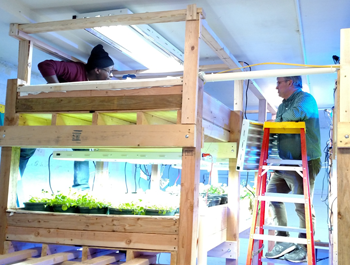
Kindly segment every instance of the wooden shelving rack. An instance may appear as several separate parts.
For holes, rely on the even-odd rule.
[[[19,40],[19,55],[18,78],[8,80],[5,117],[5,126],[0,127],[0,146],[2,146],[0,179],[0,254],[11,253],[11,263],[26,259],[31,265],[44,259],[47,264],[54,264],[54,256],[63,262],[76,257],[74,246],[83,246],[82,261],[92,264],[106,264],[118,258],[107,256],[97,263],[88,254],[95,249],[109,249],[126,250],[127,264],[144,264],[144,259],[154,262],[154,253],[171,252],[171,265],[195,264],[198,255],[198,264],[206,264],[207,253],[210,249],[213,256],[227,257],[227,264],[235,264],[239,251],[238,237],[239,233],[239,174],[235,171],[236,158],[229,158],[229,201],[227,205],[214,207],[203,214],[201,226],[208,229],[200,231],[197,242],[200,215],[198,190],[200,173],[201,147],[205,141],[234,143],[239,141],[242,113],[243,93],[236,92],[243,89],[243,82],[235,83],[235,112],[203,91],[203,82],[198,78],[200,37],[231,67],[239,65],[206,24],[203,10],[193,5],[184,10],[81,19],[30,24],[11,24],[10,34]],[[158,151],[167,148],[182,148],[182,165],[180,215],[175,217],[111,216],[30,212],[16,209],[16,190],[20,147],[57,148],[67,147],[84,148],[151,148]],[[97,81],[30,86],[30,77],[33,45],[62,59],[76,60],[28,34],[65,30],[71,30],[97,26],[145,24],[186,21],[184,71],[183,78],[172,78],[117,81]],[[22,254],[28,246],[41,247],[41,259],[29,259],[39,251],[35,248]],[[53,245],[70,251],[57,254],[53,251],[48,251]],[[220,246],[231,250],[224,253],[215,254],[215,247]],[[23,96],[21,92],[42,92]],[[73,136],[79,130],[80,137]],[[126,118],[130,113],[132,120]]]

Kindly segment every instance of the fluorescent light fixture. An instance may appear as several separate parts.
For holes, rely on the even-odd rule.
[[[206,82],[211,82],[226,81],[239,80],[254,79],[272,77],[280,77],[291,76],[304,75],[319,74],[336,73],[338,65],[334,65],[327,68],[313,68],[291,69],[285,69],[267,70],[263,70],[244,72],[223,73],[221,74],[206,74],[202,72],[198,75]]]
[[[109,26],[90,28],[85,29],[89,32],[133,59],[146,67],[151,71],[163,72],[172,71],[182,71],[184,54],[166,40],[159,34],[147,25],[130,26]],[[74,17],[79,18],[107,16],[128,14],[132,14],[131,10],[125,9],[80,14]]]
[[[175,164],[181,162],[182,157],[182,153],[167,152],[162,153],[142,152],[114,152],[92,151],[56,151],[52,153],[54,159],[64,160],[83,161],[95,161],[118,162],[128,162],[136,164]]]
[[[173,165],[174,168],[181,168],[182,156],[181,152],[176,153],[174,152],[165,152],[161,153],[159,152],[155,153],[149,152],[115,152],[93,151],[53,151],[53,159],[61,160],[82,161],[94,161],[117,162],[126,162],[136,164],[164,164]],[[213,165],[214,168],[218,170],[228,170],[228,159],[216,159]],[[201,170],[205,170],[210,171],[211,166],[211,162],[202,158],[201,165]]]

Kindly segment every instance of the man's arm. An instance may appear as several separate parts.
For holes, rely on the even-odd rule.
[[[59,83],[59,81],[56,75],[51,75],[53,76],[47,76],[43,78],[48,82],[46,83]]]
[[[304,96],[296,100],[293,105],[282,114],[282,121],[303,121],[310,118],[314,116],[317,111],[318,113],[318,108],[315,100],[312,95],[308,94],[304,94]]]

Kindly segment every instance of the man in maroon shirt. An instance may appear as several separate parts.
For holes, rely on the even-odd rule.
[[[42,62],[38,64],[39,71],[48,83],[76,82],[81,81],[109,80],[114,64],[112,60],[101,44],[99,44],[92,49],[91,54],[88,60],[87,64],[76,62],[67,62],[48,60]],[[74,161],[74,182],[73,187],[82,190],[89,190],[89,161]],[[34,153],[36,149],[21,149],[19,168],[22,177],[28,161]],[[72,149],[75,150],[88,151],[88,149]]]

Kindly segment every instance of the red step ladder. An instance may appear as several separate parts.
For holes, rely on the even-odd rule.
[[[251,265],[253,257],[254,240],[259,240],[258,261],[258,265],[260,265],[264,262],[273,262],[278,263],[278,260],[268,259],[263,259],[263,240],[297,243],[307,245],[307,265],[316,265],[311,207],[308,169],[305,129],[305,122],[264,122],[264,130],[257,181],[255,203],[254,203],[252,223],[249,240],[247,259],[246,265]],[[279,236],[264,235],[264,229],[268,228],[264,226],[265,216],[265,201],[291,202],[294,203],[304,203],[305,207],[306,239],[300,238],[295,238]],[[268,160],[270,133],[275,134],[285,133],[286,134],[300,134],[302,159],[301,161],[295,160],[280,160],[284,164],[289,166],[274,166],[273,163],[276,163],[276,160]],[[298,172],[303,179],[304,195],[298,195],[274,193],[266,193],[266,179],[268,170],[292,170]],[[277,227],[273,230],[290,231],[283,227]],[[260,215],[259,226],[257,227],[258,212]],[[298,166],[298,164],[303,166]]]

